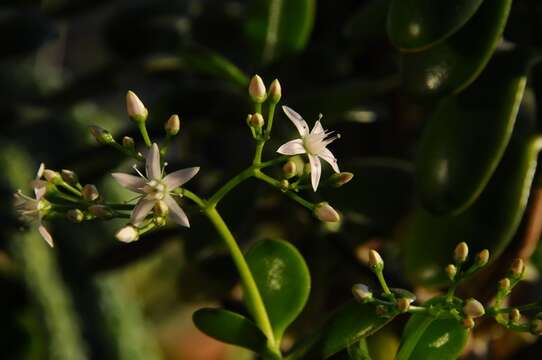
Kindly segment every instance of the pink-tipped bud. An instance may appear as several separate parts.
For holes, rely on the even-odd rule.
[[[476,259],[476,265],[481,267],[486,265],[488,263],[489,257],[489,250],[485,249],[483,250],[477,254]]]
[[[282,93],[281,88],[280,82],[276,79],[270,84],[269,93],[269,98],[271,103],[276,104],[280,101]]]
[[[459,263],[461,263],[465,262],[468,256],[468,251],[469,253],[468,245],[464,242],[460,242],[456,247],[454,251],[454,260]]]
[[[146,121],[148,115],[148,111],[142,102],[138,97],[133,91],[128,91],[126,95],[126,99],[127,113],[131,119],[137,122],[141,122]]]
[[[457,273],[457,269],[455,265],[451,264],[450,264],[446,267],[445,271],[449,279],[453,281],[454,280]]]
[[[340,216],[334,208],[330,206],[327,202],[322,202],[318,204],[317,204],[314,210],[314,213],[315,217],[321,221],[326,222],[336,222],[340,221]]]
[[[83,188],[82,191],[82,195],[85,200],[90,201],[94,201],[99,198],[99,193],[95,185],[90,184],[86,184]]]
[[[477,300],[473,298],[469,298],[466,302],[463,308],[463,311],[466,316],[473,318],[481,317],[485,314],[485,310],[483,305]]]
[[[510,272],[512,273],[512,276],[517,277],[522,276],[523,273],[525,269],[524,261],[520,258],[518,258],[514,260],[510,268]]]
[[[119,241],[127,243],[132,242],[138,240],[139,236],[139,232],[138,231],[134,226],[130,225],[126,225],[117,232],[115,236]]]
[[[61,176],[61,174],[56,171],[48,169],[46,169],[43,171],[43,175],[47,181],[56,185],[57,185],[63,182],[63,180]]]
[[[250,115],[250,118],[247,118],[247,122],[249,126],[254,128],[259,129],[263,127],[264,125],[264,120],[262,115],[258,113],[257,113]]]
[[[265,85],[262,79],[259,75],[254,75],[250,81],[248,90],[250,98],[256,103],[263,103],[266,99],[267,96],[266,89]]]
[[[374,270],[380,271],[382,270],[384,266],[384,262],[382,258],[379,253],[375,250],[371,249],[369,252],[369,266]]]
[[[335,187],[336,188],[340,187],[346,184],[352,180],[354,176],[354,174],[350,172],[342,172],[338,173],[334,173],[331,177],[331,183],[330,181],[331,186]]]
[[[354,284],[352,288],[352,293],[354,297],[357,301],[361,303],[365,303],[369,302],[373,300],[373,295],[368,286],[367,286],[363,284]]]
[[[165,124],[164,129],[165,127],[166,134],[170,136],[174,136],[178,134],[180,130],[180,120],[178,114],[174,114],[169,117],[169,118]]]
[[[78,178],[77,174],[73,171],[65,169],[62,169],[61,172],[61,176],[63,180],[67,183],[71,185],[77,185],[79,181]]]
[[[284,175],[287,179],[291,179],[293,177],[297,175],[297,166],[295,162],[291,160],[289,160],[283,165],[282,170]]]
[[[521,318],[521,314],[520,312],[517,308],[513,308],[509,315],[509,318],[510,322],[514,323],[518,323],[519,322]]]

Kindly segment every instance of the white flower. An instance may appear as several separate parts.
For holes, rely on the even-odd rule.
[[[307,154],[308,156],[311,168],[311,183],[315,192],[318,186],[321,174],[321,163],[320,158],[329,163],[336,173],[340,173],[336,158],[326,146],[338,138],[338,136],[328,137],[333,133],[328,131],[324,130],[319,120],[317,120],[312,130],[309,133],[309,127],[306,121],[296,112],[292,109],[286,106],[281,106],[284,112],[297,128],[301,138],[289,141],[278,148],[277,152],[281,154],[288,155]]]
[[[155,142],[146,155],[146,176],[138,172],[140,177],[122,173],[113,173],[112,175],[119,184],[132,191],[141,194],[140,198],[132,212],[131,223],[137,226],[142,222],[157,202],[162,201],[166,204],[169,210],[169,218],[182,226],[189,227],[189,221],[185,213],[172,196],[172,191],[184,184],[197,174],[199,167],[195,167],[179,170],[165,176],[160,165],[160,154],[158,146]]]
[[[38,222],[38,231],[45,241],[53,248],[53,238],[43,224],[42,221],[43,216],[47,214],[51,207],[51,205],[44,197],[46,193],[47,182],[39,179],[43,176],[45,165],[42,163],[39,168],[35,179],[32,183],[35,199],[24,194],[19,189],[14,195],[14,206],[17,213],[23,220],[30,222]]]
[[[127,243],[132,242],[138,239],[139,238],[139,234],[136,228],[130,225],[127,225],[119,230],[116,234],[116,237],[119,241]]]

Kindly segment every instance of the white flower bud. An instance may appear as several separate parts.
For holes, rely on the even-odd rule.
[[[267,97],[265,84],[264,83],[262,79],[259,75],[254,75],[250,81],[248,90],[250,98],[256,103],[263,103]]]
[[[87,184],[83,187],[82,192],[82,197],[87,201],[94,201],[99,197],[99,193],[95,185],[89,184]]]
[[[456,265],[450,264],[446,267],[445,271],[449,279],[453,281],[456,275],[457,271]]]
[[[111,209],[106,206],[102,205],[93,205],[88,208],[89,213],[96,217],[96,218],[103,219],[109,219],[113,217],[113,213]]]
[[[481,317],[485,314],[485,310],[483,305],[477,300],[473,298],[469,298],[466,302],[463,308],[463,311],[466,316],[473,318]]]
[[[517,277],[522,276],[523,273],[525,269],[524,261],[520,258],[518,258],[514,260],[511,266],[510,271],[512,274],[512,276]]]
[[[280,82],[276,79],[275,78],[270,85],[269,92],[269,98],[271,103],[276,104],[280,101],[282,93],[281,88]]]
[[[354,174],[350,172],[343,172],[339,173],[334,173],[331,177],[331,186],[338,188],[342,186],[351,181],[354,176]]]
[[[63,180],[61,176],[61,174],[56,171],[48,169],[46,169],[43,171],[43,175],[47,181],[56,185],[57,185],[63,182]]]
[[[124,136],[122,140],[122,146],[128,149],[134,149],[135,147],[135,142],[133,138],[128,136]]]
[[[71,185],[75,185],[79,183],[78,177],[74,171],[63,169],[61,171],[61,176],[63,180],[67,183]]]
[[[486,249],[483,250],[477,254],[476,259],[476,265],[481,267],[486,265],[488,263],[489,257],[489,251]]]
[[[466,329],[470,330],[470,329],[474,328],[475,324],[474,320],[470,317],[468,317],[463,320],[463,325]]]
[[[336,222],[340,221],[340,216],[334,208],[330,206],[327,202],[322,202],[318,204],[317,204],[314,210],[314,213],[315,217],[321,221],[326,222]]]
[[[508,278],[504,278],[499,281],[499,288],[502,290],[508,290],[510,288],[511,284],[510,279]]]
[[[72,209],[68,211],[67,210],[66,216],[68,220],[75,223],[79,223],[83,221],[84,219],[84,213],[79,209]]]
[[[169,117],[169,118],[165,124],[164,129],[165,127],[166,134],[170,136],[174,136],[178,134],[180,130],[180,120],[178,114],[174,114]]]
[[[119,241],[127,243],[132,242],[138,240],[139,236],[139,232],[138,231],[134,226],[130,225],[127,225],[122,228],[116,233],[116,237]]]
[[[405,298],[398,298],[396,302],[397,307],[400,312],[403,313],[407,312],[409,310],[411,302],[409,299]]]
[[[297,166],[295,162],[291,160],[289,160],[283,165],[282,170],[284,174],[284,175],[287,179],[291,179],[293,177],[297,174]]]
[[[111,133],[104,129],[100,127],[96,126],[90,126],[89,128],[91,133],[96,140],[96,141],[100,143],[100,144],[107,145],[114,143],[115,141]]]
[[[454,251],[454,260],[459,263],[461,263],[465,262],[468,256],[468,251],[469,253],[468,245],[464,242],[460,242],[456,247]]]
[[[521,314],[519,310],[517,308],[513,308],[509,315],[509,319],[512,323],[516,323],[519,322],[520,318],[521,318]]]
[[[141,122],[146,121],[148,115],[148,111],[142,102],[134,92],[128,91],[126,95],[126,99],[127,113],[131,119],[137,122]]]
[[[372,249],[369,252],[369,265],[372,269],[377,270],[382,270],[384,266],[384,264],[383,260],[378,252]]]
[[[363,284],[354,284],[352,288],[352,293],[354,297],[357,301],[361,303],[365,303],[369,302],[373,300],[373,295],[368,286],[367,286]]]
[[[254,128],[259,129],[263,127],[265,122],[262,115],[258,113],[257,113],[250,115],[250,118],[247,118],[248,125]]]

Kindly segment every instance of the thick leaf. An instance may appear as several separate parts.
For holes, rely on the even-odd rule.
[[[468,339],[469,333],[458,320],[450,318],[446,319],[439,319],[430,315],[422,314],[416,314],[410,318],[404,330],[399,351],[395,360],[454,360],[458,358],[462,351]],[[439,297],[431,300],[426,304],[434,304],[445,300]]]
[[[500,38],[505,26],[512,0],[485,0],[477,12],[463,28],[443,42],[426,50],[418,52],[406,52],[402,54],[402,69],[403,85],[406,92],[419,96],[440,96],[452,93],[458,93],[476,79],[489,60]]]
[[[397,48],[411,51],[429,47],[443,40],[461,28],[477,11],[483,0],[393,0],[390,7],[388,15],[388,34],[391,41]]]
[[[436,213],[458,213],[472,204],[486,186],[502,157],[510,139],[525,87],[527,67],[524,61],[518,60],[516,52],[507,52],[495,58],[477,81],[465,91],[458,95],[448,97],[440,102],[429,120],[422,137],[416,162],[416,180],[423,205],[430,211]]]
[[[521,108],[510,143],[501,162],[490,181],[476,202],[469,208],[458,215],[435,216],[420,208],[416,210],[402,235],[402,247],[405,257],[405,271],[413,282],[430,286],[438,286],[447,282],[443,269],[450,262],[454,247],[461,241],[466,241],[473,253],[488,247],[492,259],[496,259],[513,237],[522,218],[527,202],[542,140],[535,133],[534,124],[529,121]]]
[[[279,240],[264,240],[255,244],[246,255],[246,259],[253,274],[257,285],[264,302],[277,342],[281,337],[285,330],[295,319],[304,308],[310,291],[310,275],[304,259],[294,246],[287,242]]]
[[[265,351],[267,339],[257,326],[253,322],[241,315],[230,311],[214,308],[204,308],[197,311],[193,314],[193,322],[203,333],[220,341],[249,349],[257,353]]]
[[[316,1],[312,0],[255,0],[250,2],[249,13],[245,29],[247,35],[259,57],[265,62],[269,62],[280,56],[298,52],[304,48],[308,41],[314,24]]]
[[[392,314],[388,317],[383,317],[376,314],[376,306],[373,304],[360,304],[352,300],[338,309],[324,325],[320,332],[310,339],[304,342],[287,357],[288,360],[301,359],[324,359],[329,357],[341,350],[373,334],[393,319],[396,314]]]
[[[362,338],[361,340],[356,343],[353,344],[348,346],[347,349],[348,356],[350,360],[372,360],[367,343],[365,338]]]

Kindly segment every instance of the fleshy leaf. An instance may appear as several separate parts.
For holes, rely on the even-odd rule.
[[[290,325],[304,308],[310,291],[310,275],[304,259],[295,247],[289,243],[281,240],[263,240],[256,243],[247,253],[246,260],[253,274],[267,311],[277,341],[279,341],[286,328]]]

